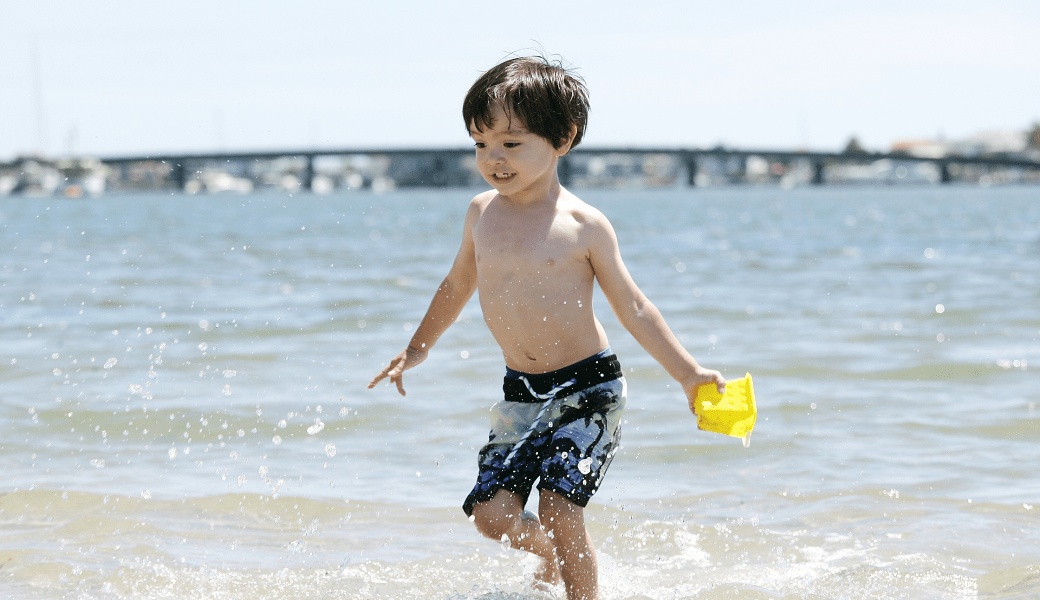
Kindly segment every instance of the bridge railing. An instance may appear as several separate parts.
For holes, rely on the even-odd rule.
[[[919,182],[950,183],[956,181],[978,181],[992,172],[1014,173],[1016,181],[1040,183],[1040,160],[1021,156],[955,156],[927,157],[896,153],[794,151],[764,149],[644,147],[624,146],[620,147],[581,147],[562,159],[559,166],[560,180],[566,185],[592,186],[603,185],[696,186],[724,183],[763,183],[814,184],[914,180],[908,168],[920,167]],[[248,152],[226,152],[101,158],[101,162],[111,170],[110,187],[160,187],[197,192],[221,185],[283,185],[312,190],[346,187],[409,187],[420,186],[443,187],[482,185],[472,148],[342,148]],[[866,165],[874,166],[872,172],[861,169]]]

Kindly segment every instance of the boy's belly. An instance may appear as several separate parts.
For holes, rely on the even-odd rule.
[[[592,305],[594,275],[588,262],[577,258],[551,259],[536,256],[508,257],[503,253],[486,252],[478,264],[478,292],[484,319],[504,354],[507,366],[522,372],[541,373],[565,367],[594,354],[608,345],[605,333],[595,317]]]
[[[596,353],[609,345],[605,332],[593,313],[591,306],[585,306],[575,310],[551,310],[546,307],[513,305],[502,311],[485,308],[484,313],[485,321],[502,350],[507,366],[518,371],[530,373],[542,373],[556,370],[571,365]]]

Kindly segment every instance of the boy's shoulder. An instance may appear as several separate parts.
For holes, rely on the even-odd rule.
[[[600,210],[584,201],[569,191],[565,191],[561,196],[557,205],[557,210],[567,214],[578,222],[584,225],[609,225],[609,220]]]
[[[610,222],[600,210],[584,201],[569,191],[563,190],[557,200],[555,209],[558,215],[565,215],[580,225],[612,229]],[[470,200],[469,210],[470,216],[478,217],[500,196],[496,190],[490,190],[476,195]]]
[[[493,189],[478,194],[472,198],[471,205],[476,205],[485,206],[493,200],[499,193]]]

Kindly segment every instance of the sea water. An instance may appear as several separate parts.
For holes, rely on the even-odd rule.
[[[469,190],[423,191],[377,194],[117,195],[85,200],[2,198],[0,206],[0,598],[150,599],[155,598],[525,599],[534,559],[479,536],[459,507],[475,479],[477,450],[487,438],[489,407],[500,397],[503,362],[473,300],[421,366],[405,375],[405,398],[390,385],[367,391],[366,383],[406,344],[458,249]],[[1040,587],[1040,188],[954,187],[642,190],[576,190],[611,219],[630,273],[695,358],[733,378],[753,373],[760,415],[750,444],[698,430],[679,388],[618,323],[601,294],[594,303],[630,384],[621,450],[586,515],[598,551],[603,599],[1037,598]]]

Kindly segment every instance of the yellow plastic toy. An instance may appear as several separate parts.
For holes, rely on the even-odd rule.
[[[744,447],[749,447],[751,434],[757,417],[757,411],[751,375],[747,373],[745,378],[727,381],[725,395],[720,395],[714,383],[698,386],[696,399],[692,403],[698,423],[698,429],[715,432],[742,439]]]

